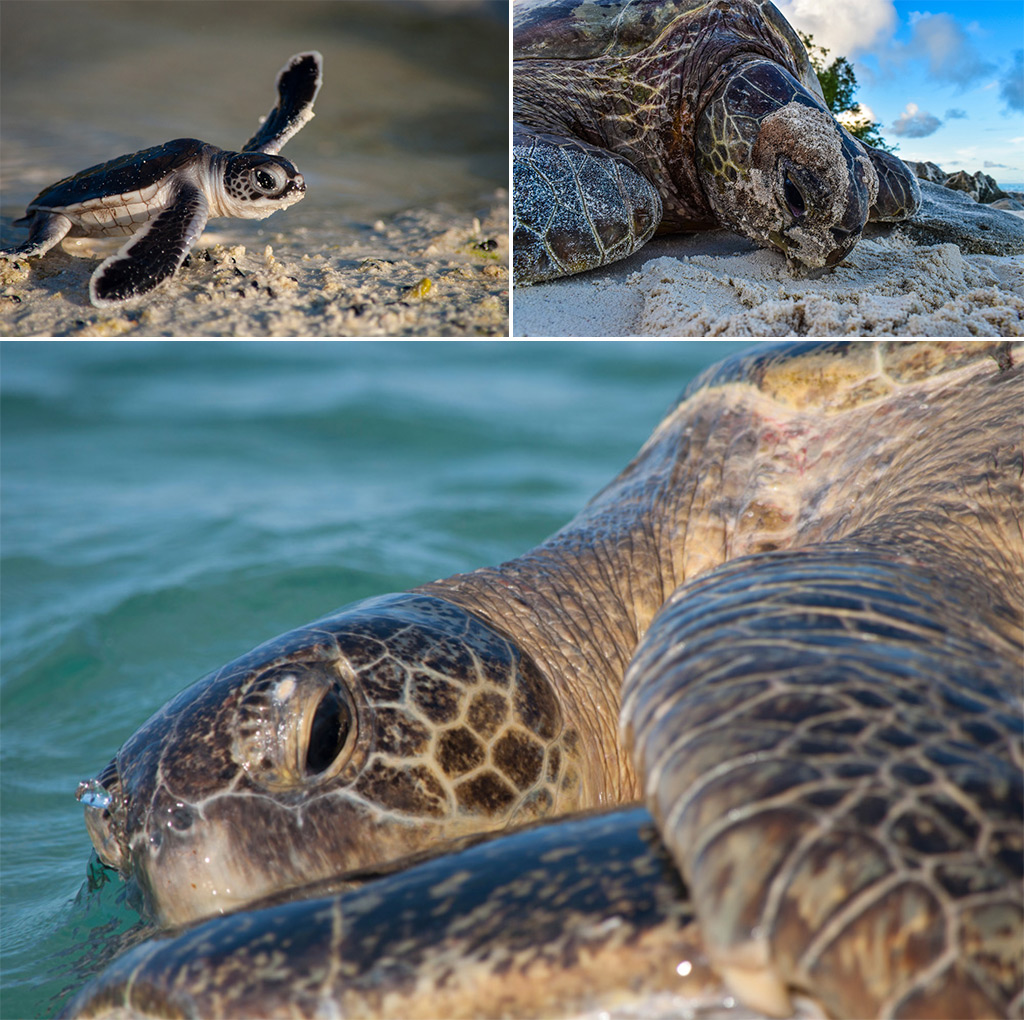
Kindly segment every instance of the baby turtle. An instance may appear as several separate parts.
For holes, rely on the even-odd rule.
[[[801,40],[769,0],[516,0],[514,28],[513,246],[515,283],[532,283],[572,274],[620,260],[640,248],[654,234],[725,227],[785,253],[791,263],[812,269],[836,265],[853,249],[867,220],[902,220],[914,215],[921,202],[917,180],[899,159],[856,141],[832,116]]]
[[[303,199],[305,191],[304,179],[291,162],[276,154],[313,116],[313,105],[322,82],[322,56],[314,50],[294,55],[277,76],[278,103],[240,152],[227,151],[193,138],[180,138],[90,167],[43,190],[28,206],[24,217],[14,222],[29,226],[29,237],[22,245],[1,251],[3,256],[41,256],[67,236],[129,236],[129,240],[114,254],[101,263],[90,279],[90,299],[96,307],[108,307],[146,294],[177,271],[212,216],[262,219]]]

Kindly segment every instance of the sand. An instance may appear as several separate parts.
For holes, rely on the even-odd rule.
[[[516,336],[723,336],[1024,336],[1024,227],[1024,215],[992,211],[946,189],[930,187],[920,223],[897,226],[871,226],[847,260],[817,279],[793,273],[780,253],[759,249],[747,240],[726,231],[658,238],[620,264],[576,277],[514,290],[514,330]]]
[[[503,336],[508,334],[508,195],[502,190],[474,212],[444,207],[412,210],[366,226],[361,235],[337,244],[315,243],[302,227],[268,236],[266,243],[253,246],[220,241],[214,228],[204,233],[179,273],[146,297],[116,309],[97,309],[89,302],[88,281],[100,259],[119,246],[116,242],[72,239],[38,259],[0,259],[0,333],[7,336],[102,337],[169,336]]]

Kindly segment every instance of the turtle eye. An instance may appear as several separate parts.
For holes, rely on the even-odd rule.
[[[800,190],[792,180],[788,172],[784,175],[783,188],[783,193],[788,208],[794,219],[798,220],[805,214],[806,210],[805,202],[802,194]]]
[[[257,190],[265,194],[273,194],[279,191],[284,183],[281,180],[281,171],[276,168],[271,169],[263,168],[255,168],[251,174],[251,179],[253,184]]]
[[[348,706],[337,690],[332,688],[325,693],[318,706],[312,720],[306,752],[305,769],[308,775],[317,775],[325,771],[334,762],[345,747],[352,727],[352,717]]]

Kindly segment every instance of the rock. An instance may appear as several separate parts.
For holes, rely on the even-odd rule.
[[[907,161],[906,164],[919,179],[928,181],[938,184],[944,184],[948,175],[942,169],[932,162],[919,162]]]
[[[990,204],[990,208],[1007,211],[1024,211],[1024,203],[1012,197],[1007,197],[996,201]]]
[[[1016,255],[1024,253],[1024,218],[978,203],[964,194],[922,179],[921,184],[922,206],[917,215],[910,220],[896,226],[919,244],[955,243],[964,253],[995,255]]]
[[[987,204],[1008,197],[999,187],[995,180],[990,176],[979,171],[972,176],[963,171],[947,177],[944,183],[946,188],[965,192],[980,203]]]

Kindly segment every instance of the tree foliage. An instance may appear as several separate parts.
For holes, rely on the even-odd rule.
[[[814,43],[812,35],[800,33],[811,64],[820,82],[826,103],[832,114],[838,118],[840,114],[846,114],[841,121],[848,132],[866,144],[891,153],[897,148],[886,143],[880,133],[881,124],[873,121],[863,113],[862,107],[853,98],[858,83],[852,66],[847,58],[840,56],[826,64],[829,50]]]

